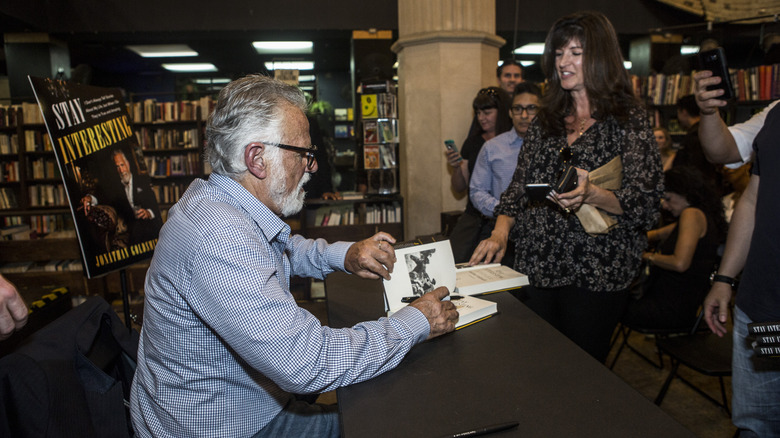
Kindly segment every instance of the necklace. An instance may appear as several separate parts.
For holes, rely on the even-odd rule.
[[[577,136],[581,137],[583,134],[585,130],[585,126],[587,119],[582,119],[580,124],[579,135]]]

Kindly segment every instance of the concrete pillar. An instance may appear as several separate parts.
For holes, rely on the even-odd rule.
[[[495,34],[495,0],[399,0],[399,39],[391,48],[398,56],[398,79],[400,130],[400,172],[401,190],[405,200],[405,221],[406,239],[438,232],[440,228],[440,212],[465,208],[466,197],[457,197],[450,189],[450,171],[444,152],[443,140],[454,139],[459,148],[465,139],[473,116],[471,104],[479,88],[498,84],[495,75],[500,49],[506,41]]]

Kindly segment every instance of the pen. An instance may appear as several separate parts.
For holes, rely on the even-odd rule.
[[[442,438],[463,438],[480,436],[492,433],[510,429],[518,426],[519,422],[509,422],[496,424],[475,429],[468,431],[457,433],[451,435],[447,435]]]
[[[406,297],[402,297],[401,300],[402,303],[410,303],[417,299],[418,298],[420,298],[420,296],[408,296]],[[453,300],[458,300],[463,298],[462,296],[458,295],[450,295],[450,299]]]

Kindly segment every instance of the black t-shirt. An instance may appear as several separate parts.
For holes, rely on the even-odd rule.
[[[485,142],[485,141],[481,134],[468,137],[464,142],[461,148],[461,156],[468,161],[467,167],[469,171],[469,180],[466,184],[470,184],[470,178],[472,174],[480,151]],[[473,213],[479,216],[481,214],[476,207],[474,207],[469,196],[467,204],[466,212]],[[469,191],[467,188],[467,196]]]
[[[776,106],[768,114],[762,129],[758,133],[753,144],[755,155],[752,173],[761,177],[756,200],[755,222],[748,255],[736,299],[737,305],[755,322],[766,322],[780,320],[780,276],[777,272],[780,265],[780,229],[777,225],[780,221],[780,149],[780,106]]]

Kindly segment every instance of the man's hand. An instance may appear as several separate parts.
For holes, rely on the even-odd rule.
[[[719,97],[725,92],[723,89],[707,90],[708,86],[719,84],[723,80],[718,76],[713,76],[712,72],[708,70],[704,70],[694,74],[693,78],[696,84],[694,92],[696,102],[700,109],[700,113],[705,116],[716,114],[719,108],[727,106],[727,101]]]
[[[715,282],[712,287],[703,304],[704,318],[711,331],[722,338],[727,332],[725,325],[728,318],[729,305],[732,294],[731,286],[722,282]]]
[[[147,209],[141,208],[137,208],[135,211],[135,215],[137,219],[148,220],[152,218],[152,216],[151,212]]]
[[[383,278],[389,281],[396,258],[393,245],[396,241],[391,235],[383,232],[379,232],[370,238],[354,243],[347,252],[344,264],[347,271],[363,278],[374,279]]]
[[[14,286],[0,275],[0,340],[7,339],[16,330],[20,329],[27,323],[28,311],[21,297]]]
[[[454,331],[459,315],[454,305],[451,301],[443,301],[441,300],[450,294],[446,287],[439,287],[432,291],[425,294],[421,297],[411,303],[410,305],[421,311],[428,320],[430,327],[429,339]]]

